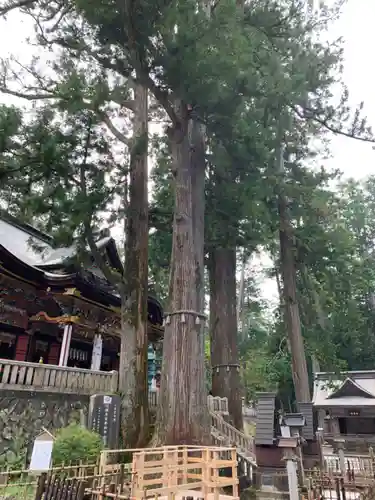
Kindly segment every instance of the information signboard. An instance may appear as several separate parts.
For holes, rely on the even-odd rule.
[[[120,428],[120,405],[121,401],[119,396],[115,395],[95,395],[90,398],[90,403],[88,425],[90,429],[98,433],[102,437],[105,448],[112,449],[118,448]]]
[[[30,463],[29,470],[35,472],[41,472],[48,471],[51,466],[52,454],[54,442],[54,438],[49,432],[44,432],[35,439]]]

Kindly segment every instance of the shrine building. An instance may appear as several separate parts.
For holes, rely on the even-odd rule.
[[[368,370],[364,371],[353,371],[337,374],[322,372],[316,374],[314,386],[313,405],[318,415],[319,427],[324,430],[324,440],[343,440],[348,445],[358,445],[363,444],[370,445],[375,443],[375,370]]]
[[[22,223],[10,216],[0,213],[0,388],[5,389],[45,390],[55,392],[76,392],[89,395],[94,392],[113,392],[117,390],[120,346],[120,297],[95,264],[93,257],[89,254],[85,263],[78,261],[76,246],[57,248],[52,238],[29,225]],[[163,335],[162,321],[163,317],[162,307],[156,298],[148,296],[149,369],[151,374],[149,381],[158,369],[159,357],[155,355]],[[107,230],[97,240],[97,247],[106,262],[120,273],[124,272],[115,242]]]

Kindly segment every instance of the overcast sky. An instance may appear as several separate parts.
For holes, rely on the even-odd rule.
[[[343,36],[345,53],[344,80],[349,87],[351,102],[354,106],[361,101],[365,101],[365,112],[375,131],[375,104],[373,50],[375,46],[375,0],[348,0],[340,19],[332,28],[329,35],[333,38]],[[331,147],[332,158],[325,162],[325,166],[340,169],[346,177],[362,178],[375,172],[374,164],[375,154],[371,145],[342,137],[333,137]],[[0,57],[5,57],[11,53],[27,62],[35,52],[26,42],[26,37],[32,33],[31,24],[19,15],[11,15],[6,22],[0,22]],[[265,295],[274,297],[276,293],[275,284],[267,281],[263,286]],[[0,101],[16,103],[13,99],[0,95]]]
[[[365,111],[371,123],[375,126],[375,105],[373,51],[375,44],[375,29],[374,25],[375,13],[375,0],[348,0],[340,20],[333,26],[330,35],[334,37],[343,37],[345,41],[345,66],[344,81],[348,85],[353,105],[361,101],[365,101]],[[372,149],[371,145],[340,137],[332,138],[332,158],[325,165],[341,169],[347,176],[362,177],[372,173],[375,154]],[[32,34],[31,22],[18,15],[10,15],[7,21],[0,22],[0,57],[5,57],[12,53],[26,63],[35,53],[35,48],[27,45],[26,38]],[[0,100],[7,102],[14,102],[14,100],[0,94]]]

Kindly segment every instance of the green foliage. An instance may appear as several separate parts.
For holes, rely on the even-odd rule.
[[[72,243],[72,238],[76,239],[85,233],[87,226],[94,227],[100,223],[113,202],[117,189],[113,183],[121,183],[123,172],[112,156],[109,140],[104,138],[94,115],[90,112],[84,111],[75,114],[61,113],[49,106],[38,109],[31,120],[27,121],[18,113],[18,128],[12,132],[16,139],[7,131],[3,130],[3,142],[8,136],[8,142],[12,141],[16,144],[4,146],[4,151],[0,153],[0,186],[3,190],[3,199],[9,211],[26,219],[36,215],[46,231],[54,235],[57,240],[66,245]],[[7,161],[10,146],[13,152],[12,162]],[[8,116],[13,110],[8,108]],[[8,189],[9,197],[4,194]]]
[[[316,231],[315,243],[308,253],[300,254],[305,268],[305,282],[301,281],[301,286],[306,286],[306,273],[308,277],[308,287],[319,300],[321,312],[324,316],[324,330],[312,317],[316,311],[316,299],[310,294],[310,302],[303,304],[306,318],[305,324],[309,332],[308,336],[314,338],[322,353],[322,362],[327,366],[344,362],[349,369],[365,369],[372,368],[375,351],[373,294],[375,289],[373,228],[375,219],[375,179],[371,177],[363,182],[349,181],[341,185],[337,194],[328,208],[325,216],[314,226],[320,228],[320,233]],[[330,345],[335,355],[330,364],[324,358],[324,353],[330,353],[329,349],[321,349],[321,345]]]
[[[278,391],[286,406],[290,406],[289,399],[293,393],[290,369],[290,359],[285,336],[279,336],[277,326],[272,315],[256,297],[259,292],[253,284],[253,299],[247,303],[245,311],[246,318],[244,327],[245,331],[241,333],[241,339],[239,343],[242,382],[245,392],[246,401],[254,401],[257,392]]]
[[[77,424],[72,424],[67,427],[62,429],[57,433],[53,449],[53,454],[52,458],[54,466],[58,466],[64,464],[75,464],[81,461],[88,464],[95,463],[99,458],[103,445],[101,437],[97,434]]]

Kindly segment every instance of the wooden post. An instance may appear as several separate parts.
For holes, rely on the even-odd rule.
[[[145,452],[143,451],[138,454],[137,466],[138,465],[137,470],[138,468],[138,484],[139,492],[142,492],[142,498],[144,498],[144,489],[145,489],[144,485],[145,465]]]
[[[171,469],[171,467],[173,459],[173,451],[167,451],[167,485],[170,489],[173,485],[173,472]],[[168,500],[174,500],[174,495],[173,491],[169,490],[168,491],[167,496]]]
[[[321,471],[325,471],[325,463],[323,449],[324,438],[323,437],[323,428],[318,428],[316,432],[317,444],[318,446],[319,462],[320,467]]]
[[[171,452],[171,484],[172,486],[176,486],[178,485],[178,481],[179,467],[178,468],[179,462],[178,453],[178,448],[175,449],[175,450]]]
[[[334,442],[335,443],[339,459],[339,461],[340,471],[343,477],[345,477],[346,471],[345,455],[344,448],[345,440],[343,439],[335,439]]]
[[[131,496],[135,498],[137,498],[138,492],[138,480],[137,459],[137,453],[134,453],[133,456],[132,464],[131,479]]]
[[[218,474],[217,461],[220,460],[220,452],[216,451],[212,451],[213,464],[209,464],[213,466],[211,470],[210,479],[215,485],[213,490],[214,496],[214,500],[219,500],[219,493],[220,495],[218,484]]]
[[[168,486],[168,462],[167,464],[168,458],[168,452],[166,448],[164,448],[163,455],[163,465],[162,480],[163,488],[169,487]]]
[[[232,492],[233,497],[238,498],[239,495],[238,490],[237,468],[237,453],[236,449],[232,449],[231,454],[232,462],[232,478],[234,482],[233,483],[233,494]]]
[[[187,448],[188,447],[184,446],[182,452],[182,465],[183,469],[182,474],[182,480],[184,485],[188,483],[188,468],[187,470],[188,464],[188,453]]]
[[[83,500],[85,492],[86,486],[86,482],[82,480],[79,481],[78,489],[77,493],[76,500]]]
[[[100,456],[99,473],[101,475],[103,475],[105,472],[105,468],[108,462],[108,455],[107,451],[102,451]]]
[[[207,448],[206,448],[201,451],[202,460],[201,465],[201,470],[203,486],[203,499],[207,499],[209,494],[211,491],[209,484],[210,479],[209,474],[209,452]]]
[[[105,489],[105,484],[104,481],[100,488],[100,489],[99,499],[97,500],[103,500],[105,499],[106,487]]]
[[[37,487],[35,495],[35,500],[42,500],[44,492],[47,475],[46,473],[43,473],[39,476],[38,480]]]

